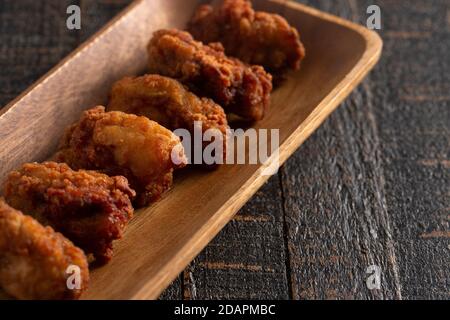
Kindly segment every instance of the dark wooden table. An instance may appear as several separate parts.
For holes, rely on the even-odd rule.
[[[381,62],[367,79],[282,168],[253,198],[232,221],[163,294],[163,299],[232,299],[236,298],[303,299],[450,299],[450,0],[421,1],[383,0],[309,0],[304,3],[360,23],[367,20],[366,8],[371,4],[380,5],[382,12],[382,35],[385,47]],[[0,8],[0,105],[5,105],[97,30],[131,0],[45,0],[1,0]],[[66,9],[70,4],[79,4],[82,10],[82,30],[70,31],[65,27]],[[367,269],[372,264],[381,269],[381,288],[371,290],[366,286]]]

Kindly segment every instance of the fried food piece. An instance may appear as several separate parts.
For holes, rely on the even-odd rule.
[[[110,175],[121,175],[126,177],[137,194],[136,205],[143,206],[159,199],[164,192],[169,189],[172,183],[174,169],[184,167],[187,161],[179,138],[169,130],[143,116],[138,116],[116,111],[112,112],[105,112],[105,107],[99,106],[84,112],[79,122],[71,126],[67,131],[62,141],[60,151],[56,154],[55,159],[60,162],[64,162],[74,169],[83,169],[98,170]]]
[[[215,8],[210,5],[202,5],[198,8],[189,24],[188,29],[196,40],[206,43],[221,42],[225,49],[226,54],[236,57],[247,63],[261,65],[267,70],[275,74],[279,74],[290,68],[295,70],[299,69],[301,60],[305,57],[305,50],[297,30],[289,25],[284,18],[276,14],[254,11],[251,2],[246,0],[224,0],[221,5]]]
[[[113,85],[108,106],[108,110],[115,110],[145,116],[157,122],[170,130],[174,130],[180,128],[187,129],[193,137],[195,128],[193,123],[201,121],[201,134],[209,130],[217,130],[218,136],[221,135],[221,143],[223,146],[223,155],[225,155],[227,131],[228,127],[227,120],[224,110],[210,99],[206,98],[200,98],[190,92],[180,83],[176,80],[158,75],[146,75],[139,77],[127,77],[117,82]],[[211,142],[205,142],[204,147]]]
[[[31,217],[25,215],[9,206],[0,197],[0,285],[7,294],[19,299],[77,299],[86,288],[89,281],[89,273],[87,259],[82,250],[76,247],[61,234],[56,232],[50,227],[44,227]],[[70,290],[67,284],[68,280],[72,284],[69,278],[73,274],[68,267],[77,266],[80,272],[80,286]]]
[[[73,171],[65,163],[46,162],[42,164],[34,163],[26,163],[18,170],[10,173],[5,183],[4,190],[5,198],[11,206],[31,215],[44,225],[49,225],[65,235],[89,254],[93,254],[97,263],[102,264],[107,262],[111,259],[113,252],[113,241],[122,237],[125,227],[134,214],[131,199],[135,197],[135,192],[129,187],[127,179],[121,176],[112,177],[92,171]]]
[[[169,30],[162,30],[155,32],[148,45],[149,65],[150,72],[159,74],[179,80],[200,96],[210,97],[227,111],[238,115],[249,120],[259,120],[263,118],[266,109],[269,105],[272,86],[272,78],[261,66],[249,66],[234,58],[229,58],[223,53],[223,48],[219,43],[207,45],[195,41],[189,33],[174,29]]]

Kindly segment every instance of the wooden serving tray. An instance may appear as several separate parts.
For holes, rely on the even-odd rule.
[[[25,162],[45,160],[53,153],[65,127],[77,120],[84,109],[106,102],[107,94],[112,83],[124,76],[144,73],[146,66],[146,45],[154,30],[169,27],[183,28],[201,0],[140,0],[132,4],[94,36],[54,68],[30,88],[1,111],[0,118],[0,182],[13,169]],[[156,298],[187,265],[213,238],[269,177],[261,174],[263,167],[259,165],[225,165],[216,171],[186,170],[176,176],[173,189],[166,194],[163,200],[148,208],[137,211],[122,240],[116,242],[114,259],[106,266],[92,270],[90,288],[82,298],[89,299],[139,299]],[[281,14],[300,30],[307,52],[301,71],[294,74],[273,93],[271,108],[264,120],[257,123],[256,128],[280,128],[280,162],[284,162],[342,101],[378,61],[383,43],[377,34],[353,23],[294,2],[277,0],[253,1],[257,8]]]

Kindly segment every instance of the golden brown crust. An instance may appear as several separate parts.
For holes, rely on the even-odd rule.
[[[68,163],[73,169],[80,169],[99,170],[109,175],[121,175],[127,178],[131,186],[139,194],[135,202],[139,205],[146,205],[159,199],[164,191],[171,187],[173,170],[186,165],[186,158],[179,138],[166,128],[147,118],[115,111],[111,112],[105,112],[104,107],[100,106],[84,112],[79,122],[68,129],[61,145],[60,150],[55,157],[57,161]]]
[[[202,126],[202,134],[209,130],[218,130],[222,137],[224,155],[226,148],[226,138],[228,126],[227,119],[224,110],[210,99],[206,98],[200,98],[190,92],[180,83],[173,79],[153,74],[134,78],[128,77],[116,82],[113,86],[110,95],[108,110],[122,111],[128,113],[145,116],[172,130],[180,128],[189,130],[192,137],[194,130],[194,122],[201,122]]]
[[[89,280],[88,262],[82,250],[76,247],[66,238],[49,227],[44,227],[31,217],[27,216],[7,205],[4,201],[0,198],[0,286],[10,295],[19,299],[77,299],[87,287]],[[68,270],[69,266],[77,266],[80,271],[80,287],[70,290],[66,282],[71,274]]]
[[[203,5],[198,8],[189,24],[188,29],[196,39],[205,43],[218,42],[222,43],[227,54],[238,58],[247,63],[265,66],[268,71],[278,75],[289,68],[296,70],[300,68],[300,63],[305,55],[305,50],[297,30],[291,26],[284,18],[276,14],[255,11],[250,1],[244,0],[224,0],[221,6],[214,8],[209,5]]]
[[[105,263],[111,260],[113,241],[121,238],[126,225],[133,215],[133,209],[131,202],[135,195],[134,191],[129,187],[127,179],[121,176],[112,177],[92,171],[74,171],[65,164],[52,162],[24,164],[19,170],[10,173],[5,183],[4,192],[5,198],[13,207],[28,213],[45,225],[49,225],[65,235],[88,253],[93,253],[97,263]]]
[[[148,45],[149,67],[151,73],[156,73],[174,78],[182,82],[197,94],[211,98],[228,112],[234,113],[249,120],[259,120],[263,118],[266,109],[269,105],[272,86],[272,77],[259,66],[249,66],[234,58],[229,58],[224,54],[222,46],[217,43],[208,45],[204,45],[200,42],[195,41],[189,33],[174,29],[169,30],[162,30],[155,32]]]

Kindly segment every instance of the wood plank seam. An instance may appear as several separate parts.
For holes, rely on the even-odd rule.
[[[382,210],[382,218],[385,219],[385,225],[387,229],[386,247],[388,251],[388,255],[390,258],[393,271],[396,295],[398,299],[402,300],[401,283],[399,273],[399,268],[397,262],[396,254],[394,246],[394,241],[392,237],[392,230],[385,196],[383,163],[377,164],[379,172],[378,179],[376,186],[377,189],[376,196]],[[367,112],[368,122],[372,130],[375,147],[375,153],[376,155],[374,161],[381,162],[380,137],[377,122],[374,114],[373,107],[374,103],[372,91],[370,84],[370,75],[362,84],[363,89],[365,90],[368,96],[367,99]],[[358,12],[361,12],[358,5],[355,0],[348,0],[353,21],[357,20],[359,16]]]
[[[291,268],[291,258],[289,248],[288,230],[288,226],[286,220],[286,208],[287,204],[283,186],[283,181],[282,183],[283,178],[282,169],[278,174],[281,193],[282,202],[283,202],[282,208],[283,212],[283,235],[285,251],[285,257],[286,261],[285,261],[287,281],[289,292],[289,299],[293,300],[294,294],[294,284],[292,280],[293,275]]]
[[[386,242],[387,254],[390,258],[394,274],[395,288],[396,294],[398,299],[402,299],[401,281],[400,280],[399,270],[394,244],[394,239],[392,238],[392,234],[391,222],[389,216],[388,209],[385,197],[385,192],[384,187],[385,183],[383,166],[381,162],[379,165],[379,172],[377,184],[377,191],[376,196],[382,210],[382,218],[385,219],[387,238]],[[363,86],[368,95],[367,114],[369,123],[375,135],[373,135],[376,145],[376,153],[377,155],[375,159],[378,162],[380,158],[380,138],[376,121],[373,109],[373,99],[372,90],[370,87],[370,77],[363,85]]]

